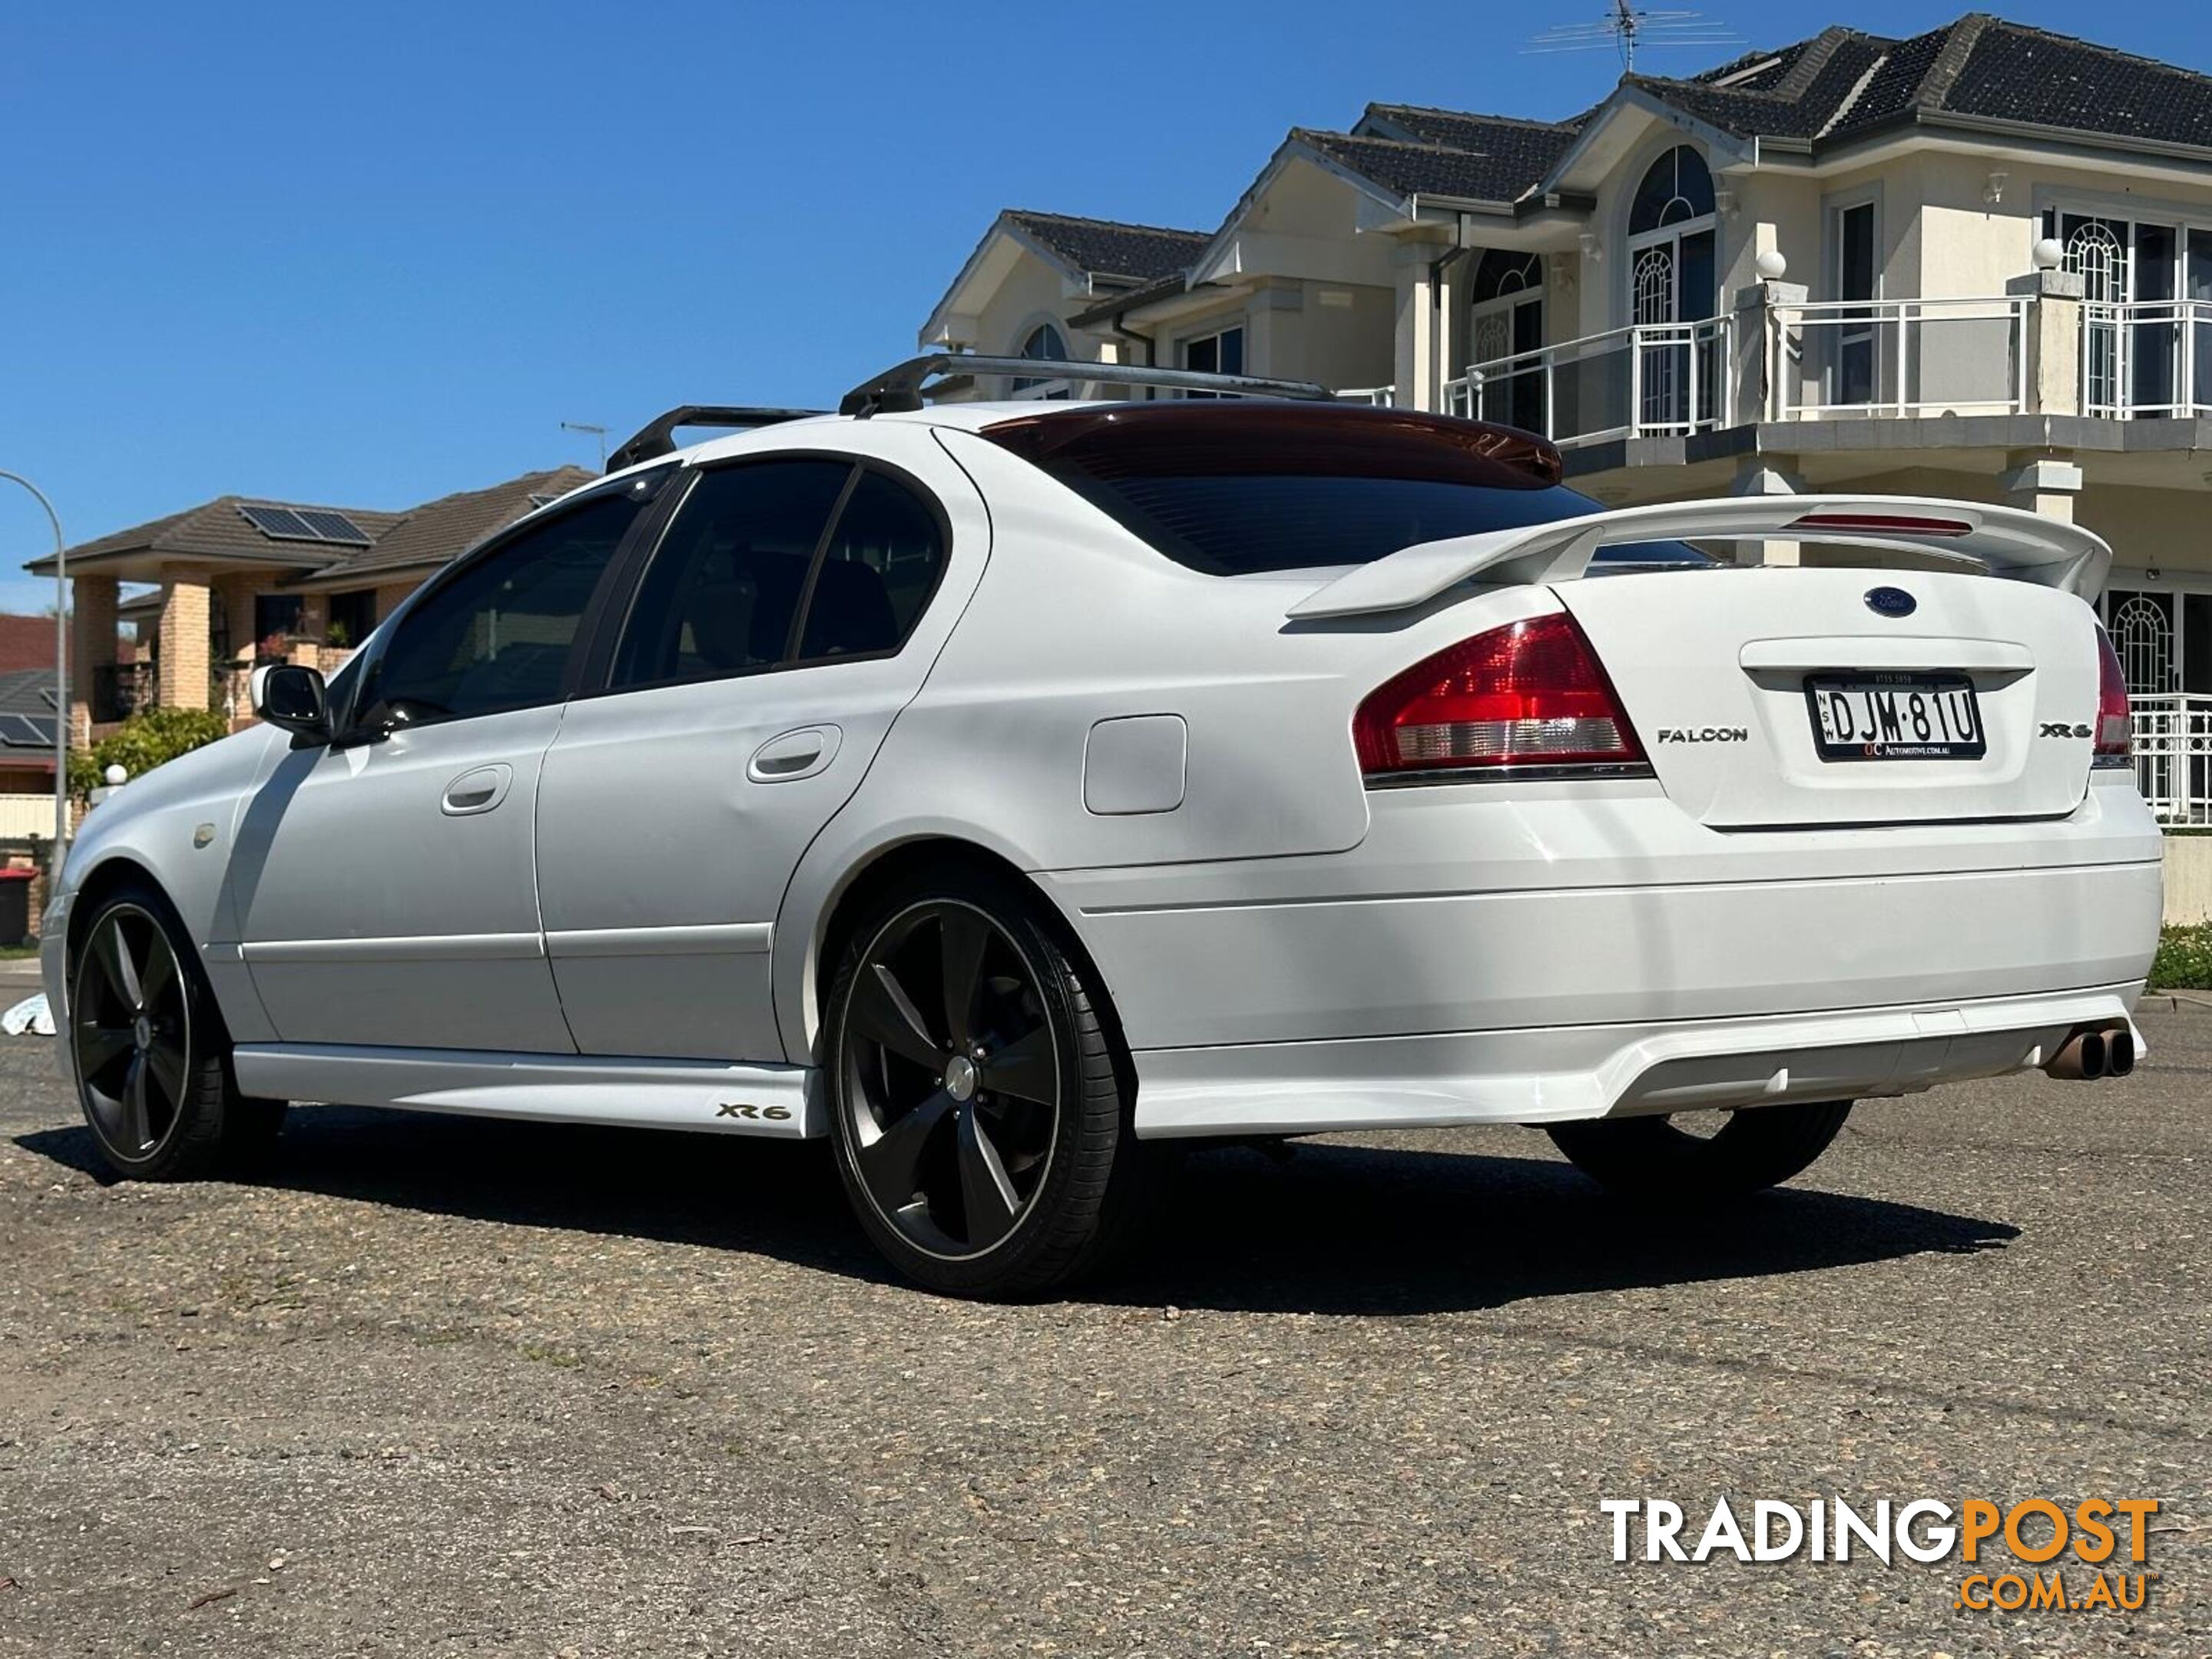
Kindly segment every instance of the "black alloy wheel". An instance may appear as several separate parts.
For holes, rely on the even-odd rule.
[[[1037,1294],[1102,1270],[1134,1243],[1172,1171],[1173,1151],[1133,1139],[1134,1071],[1118,1041],[1104,992],[1062,922],[1021,879],[951,859],[877,890],[848,931],[824,1002],[821,1053],[839,1174],[861,1226],[884,1256],[907,1276],[948,1295],[1009,1297]]]
[[[143,1179],[199,1178],[235,1172],[257,1162],[276,1139],[285,1110],[284,1102],[243,1096],[237,1089],[223,1018],[188,943],[189,937],[165,896],[151,885],[132,883],[94,902],[70,943],[66,1031],[83,1115],[106,1162],[118,1175]]]
[[[1061,1091],[1055,1036],[1038,992],[1037,974],[1010,935],[981,910],[959,899],[913,904],[882,927],[863,952],[847,1004],[842,1101],[856,1170],[875,1208],[913,1247],[933,1255],[955,1259],[983,1254],[1006,1239],[1036,1199],[1059,1131]]]
[[[142,907],[126,901],[111,906],[95,921],[81,949],[70,1011],[70,1035],[88,1119],[112,1159],[124,1167],[155,1161],[179,1128],[191,1091],[193,1034],[190,994],[175,952],[160,921]]]

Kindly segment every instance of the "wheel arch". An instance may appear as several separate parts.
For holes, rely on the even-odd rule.
[[[779,1011],[787,1056],[796,1063],[812,1064],[819,1036],[821,1005],[847,940],[878,894],[916,873],[953,866],[980,870],[1018,887],[1035,902],[1096,994],[1100,1017],[1118,1051],[1126,1054],[1110,990],[1072,916],[1006,852],[957,833],[929,830],[885,842],[850,860],[813,909],[810,922],[802,922],[788,904],[779,937],[791,927],[805,927],[803,961],[793,975],[778,973]],[[799,997],[785,996],[795,978]]]
[[[174,899],[149,867],[133,856],[119,851],[100,860],[74,887],[64,936],[65,970],[73,972],[86,926],[99,905],[119,888],[143,884],[161,896],[173,913],[177,910]]]

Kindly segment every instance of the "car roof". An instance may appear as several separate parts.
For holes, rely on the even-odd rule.
[[[1373,407],[1364,404],[1255,398],[1175,400],[1022,399],[943,403],[914,411],[888,411],[861,417],[828,413],[758,426],[706,440],[623,470],[627,472],[674,460],[690,465],[808,447],[812,435],[865,422],[878,430],[912,428],[979,432],[1011,422],[1066,424],[1079,429],[1109,423],[1117,413],[1141,417],[1131,426],[1148,429],[1163,422],[1176,428],[1188,421],[1285,423],[1299,429],[1325,424],[1367,436],[1384,429],[1447,436],[1455,445],[1474,439],[1477,447],[1547,473],[1549,482],[1558,482],[1562,470],[1556,448],[1540,436],[1494,424],[1427,412]]]

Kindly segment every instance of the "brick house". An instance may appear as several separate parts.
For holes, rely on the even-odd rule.
[[[68,549],[67,568],[72,588],[71,729],[74,741],[84,744],[142,708],[216,708],[240,725],[250,720],[246,679],[257,664],[285,659],[333,670],[420,581],[477,542],[547,501],[599,476],[581,467],[562,465],[396,512],[362,510],[229,495]],[[32,574],[52,577],[52,556],[28,564]],[[125,583],[152,585],[147,592],[124,599]],[[120,638],[123,623],[133,626],[135,639]]]

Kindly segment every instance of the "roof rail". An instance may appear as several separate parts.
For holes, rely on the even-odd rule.
[[[917,357],[895,366],[847,393],[839,404],[839,414],[863,418],[879,413],[912,412],[923,408],[921,384],[933,377],[977,374],[1007,375],[1028,379],[1055,379],[1247,396],[1335,402],[1336,393],[1316,382],[1283,380],[1127,364],[983,356],[949,351]]]
[[[710,405],[684,405],[668,410],[647,424],[609,456],[605,465],[608,473],[674,452],[673,432],[680,427],[700,426],[736,429],[749,429],[828,413],[820,410]]]

